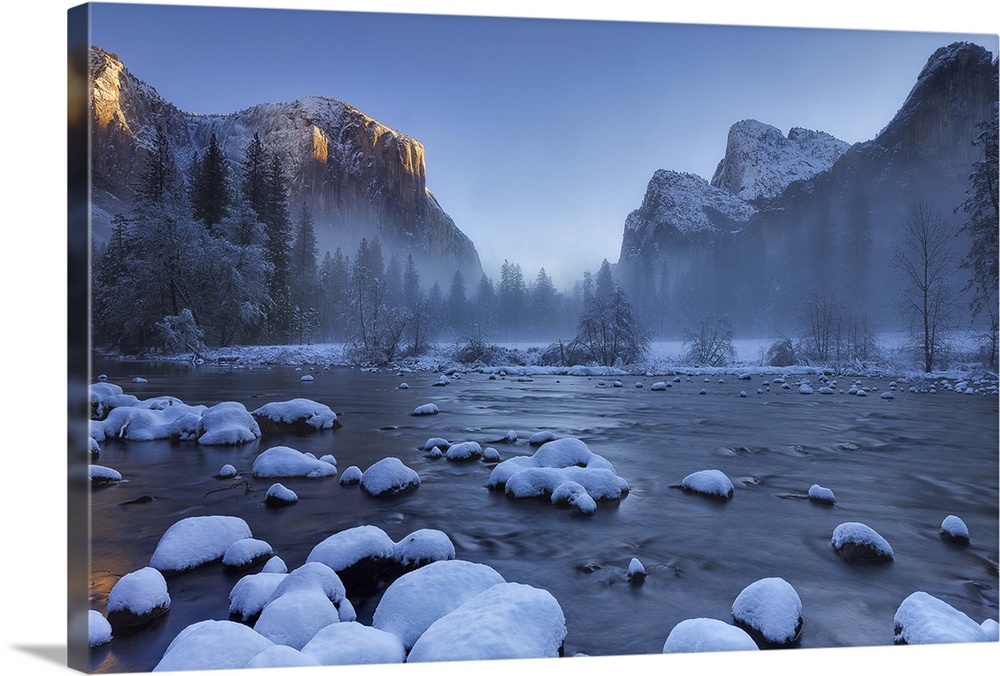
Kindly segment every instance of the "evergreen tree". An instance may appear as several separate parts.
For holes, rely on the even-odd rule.
[[[468,327],[467,315],[468,309],[468,303],[464,278],[460,270],[456,270],[452,278],[449,292],[447,310],[448,315],[447,322],[455,333],[459,335],[464,335]]]
[[[552,281],[543,267],[539,271],[530,289],[528,306],[529,310],[529,326],[533,332],[535,337],[540,337],[552,331],[557,323],[558,301],[558,294]]]
[[[487,274],[483,273],[476,288],[474,305],[472,311],[472,334],[484,341],[495,333],[497,329],[497,301],[495,288],[492,280]]]
[[[228,215],[232,199],[229,183],[229,164],[215,135],[213,134],[203,157],[197,158],[192,168],[191,204],[195,219],[199,221],[211,231]]]
[[[281,341],[288,337],[291,325],[292,309],[290,273],[291,267],[291,224],[288,211],[287,192],[281,164],[277,155],[272,153],[266,167],[264,186],[265,197],[260,216],[265,228],[265,257],[272,270],[267,283],[270,300],[267,324],[271,340]]]
[[[498,318],[504,336],[509,340],[519,335],[522,327],[522,316],[525,308],[527,292],[525,282],[519,265],[511,263],[505,259],[501,267],[501,276],[500,283],[497,293]]]
[[[294,242],[291,248],[291,265],[290,270],[292,303],[299,305],[311,305],[316,293],[317,265],[318,251],[312,215],[304,203],[299,213]]]
[[[593,284],[592,292],[589,273],[585,273],[584,284],[584,309],[579,320],[575,342],[589,360],[605,366],[626,365],[640,360],[648,351],[650,342],[648,336],[632,309],[624,289],[611,275],[610,265],[605,258]]]
[[[250,206],[263,219],[267,217],[268,186],[268,170],[269,164],[266,151],[259,135],[255,132],[252,139],[246,147],[243,174],[242,191]]]

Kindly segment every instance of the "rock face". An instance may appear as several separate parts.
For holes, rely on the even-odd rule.
[[[731,128],[726,153],[710,183],[693,176],[662,170],[654,173],[641,206],[625,219],[618,274],[634,304],[656,302],[665,315],[693,307],[705,314],[729,314],[736,330],[792,330],[781,319],[795,316],[810,286],[835,288],[857,306],[890,307],[903,283],[897,270],[887,264],[894,246],[901,245],[904,220],[917,200],[928,202],[948,219],[964,198],[973,164],[983,150],[973,143],[979,133],[978,122],[997,119],[997,64],[993,54],[973,43],[955,43],[934,51],[896,115],[874,139],[850,146],[822,132],[793,128],[786,137],[774,127],[748,119]],[[959,236],[956,247],[962,252],[968,243]],[[650,326],[654,330],[670,330],[670,326]]]
[[[794,181],[807,179],[830,168],[848,148],[849,144],[826,133],[795,127],[785,136],[775,127],[753,120],[743,120],[730,127],[725,156],[720,162],[710,184],[750,202],[776,197]]]
[[[290,190],[289,205],[307,204],[314,218],[320,251],[340,246],[351,256],[362,238],[379,236],[389,252],[412,253],[416,264],[448,280],[457,269],[468,279],[478,279],[483,271],[474,245],[444,211],[426,185],[425,148],[420,142],[388,127],[347,104],[331,98],[311,97],[288,103],[258,105],[229,115],[204,115],[182,112],[129,72],[115,55],[93,46],[90,53],[94,227],[95,239],[108,236],[112,214],[127,211],[133,182],[140,176],[158,124],[165,130],[183,171],[207,146],[213,133],[237,173],[255,132],[267,149],[281,158]]]

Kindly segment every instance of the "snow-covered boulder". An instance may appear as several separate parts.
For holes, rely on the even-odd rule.
[[[300,377],[300,381],[303,382],[313,382],[314,380],[314,376],[306,374]]]
[[[797,641],[800,636],[803,624],[802,613],[802,603],[795,589],[786,581],[778,576],[759,580],[747,586],[737,597],[733,604],[732,613],[737,624],[752,636],[756,636],[769,645],[776,646],[787,646]]]
[[[740,628],[712,618],[691,618],[678,623],[670,632],[663,646],[663,653],[686,653],[758,650],[758,646],[746,632]]]
[[[272,601],[292,591],[311,590],[319,592],[337,607],[344,602],[346,595],[346,588],[340,577],[334,570],[324,563],[316,561],[306,563],[284,576],[273,590],[268,601]]]
[[[456,555],[454,544],[444,532],[434,529],[419,529],[406,536],[394,545],[394,558],[405,567],[417,567],[424,566],[432,562],[454,559]]]
[[[435,415],[440,412],[436,404],[428,403],[415,408],[411,414],[413,416],[420,416]]]
[[[900,605],[894,616],[895,634],[894,640],[896,644],[936,644],[978,642],[996,640],[995,634],[982,625],[978,624],[967,615],[941,600],[925,592],[917,591],[908,596]]]
[[[864,524],[856,522],[847,522],[839,525],[835,528],[831,540],[832,545],[846,561],[889,561],[893,559],[893,550],[887,541],[873,529]]]
[[[450,446],[450,442],[446,439],[439,437],[432,437],[427,439],[427,440],[421,448],[427,452],[435,447],[442,448],[447,448]]]
[[[318,478],[333,476],[337,474],[337,468],[329,463],[318,460],[290,447],[284,446],[275,446],[260,453],[254,461],[252,471],[254,476],[260,478],[285,478],[289,477]]]
[[[173,424],[176,418],[191,412],[185,407],[177,407],[161,410],[142,407],[137,405],[117,406],[111,410],[103,421],[92,421],[90,425],[91,434],[99,443],[110,437],[137,441],[144,441],[170,438]]]
[[[668,384],[664,381],[659,381],[652,384],[649,389],[652,391],[666,391]]]
[[[253,657],[275,644],[246,625],[226,620],[205,620],[188,626],[179,633],[169,645],[153,671],[194,671],[220,669],[243,669]]]
[[[304,398],[296,398],[286,401],[269,403],[251,412],[251,414],[264,434],[292,432],[299,433],[325,429],[334,429],[341,426],[336,415],[329,406]]]
[[[162,572],[172,572],[190,569],[222,558],[230,546],[236,541],[253,537],[250,529],[244,520],[238,517],[213,515],[188,517],[173,524],[164,534],[159,541],[150,560],[150,566]]]
[[[261,572],[276,573],[287,573],[288,571],[285,563],[279,556],[271,556],[262,568]]]
[[[399,459],[395,457],[386,457],[376,462],[364,471],[360,483],[361,490],[374,497],[390,496],[416,489],[420,484],[420,479],[417,472],[408,467]]]
[[[681,481],[681,487],[686,490],[725,500],[732,498],[734,494],[734,486],[729,478],[721,470],[709,469],[695,472],[688,475]]]
[[[892,392],[887,391],[882,393],[881,392],[880,398],[884,400],[890,400],[894,399],[894,394],[893,396]]]
[[[434,562],[398,577],[385,591],[374,613],[372,626],[396,635],[408,651],[418,638],[436,621],[478,594],[495,585],[505,582],[504,577],[487,565],[458,560]]]
[[[285,506],[293,504],[298,501],[298,497],[295,492],[280,483],[274,483],[268,489],[265,495],[265,505],[275,507]]]
[[[92,485],[106,485],[115,484],[121,482],[123,478],[120,472],[111,468],[104,466],[91,464],[89,467],[89,477]]]
[[[108,622],[114,627],[129,627],[147,623],[163,615],[169,610],[171,601],[163,575],[156,569],[148,566],[123,576],[113,587],[108,596],[107,604]]]
[[[388,564],[395,564],[395,544],[383,530],[373,525],[362,525],[335,533],[314,546],[307,557],[307,562],[323,563],[336,572],[341,579],[353,589],[355,583],[373,583],[378,574],[386,568]]]
[[[272,645],[250,659],[244,667],[248,669],[261,668],[269,668],[273,669],[291,667],[299,667],[320,666],[320,664],[310,657],[304,655],[299,651],[287,645]]]
[[[235,478],[238,476],[238,472],[234,466],[230,464],[225,464],[219,471],[217,475],[218,478],[226,479],[227,478]]]
[[[352,465],[347,468],[341,475],[339,480],[342,485],[351,485],[360,483],[363,474],[359,467]]]
[[[345,665],[403,663],[406,655],[402,642],[397,636],[388,632],[356,622],[342,622],[329,625],[319,631],[301,650],[303,655],[323,665]]]
[[[469,460],[481,457],[482,453],[482,447],[478,442],[472,441],[467,441],[450,445],[445,454],[446,459],[452,461],[462,461]]]
[[[252,538],[246,538],[235,542],[227,549],[223,557],[223,566],[232,570],[240,570],[251,566],[266,557],[270,557],[273,553],[271,545],[264,541]]]
[[[336,457],[331,454],[324,454],[318,459],[328,463],[336,467],[337,463]]]
[[[223,402],[210,407],[201,414],[197,439],[200,445],[234,445],[246,443],[259,438],[261,434],[259,426],[252,416],[240,402]]]
[[[643,580],[647,575],[645,567],[638,558],[632,558],[628,566],[627,575],[630,581],[637,582]]]
[[[319,630],[331,624],[339,622],[339,615],[336,607],[319,589],[307,587],[288,591],[268,603],[262,610],[253,629],[276,644],[286,645],[299,650],[314,637]]]
[[[812,484],[808,491],[808,497],[811,501],[829,504],[836,504],[836,499],[832,490],[824,487],[818,484]]]
[[[532,446],[539,446],[543,444],[556,439],[556,435],[550,431],[540,431],[531,435],[528,443]]]
[[[483,462],[491,462],[495,463],[500,461],[501,457],[499,452],[496,448],[492,447],[483,448],[482,457]]]
[[[960,544],[969,544],[970,536],[968,528],[962,519],[954,515],[949,515],[941,522],[941,530],[945,537],[954,542]]]
[[[283,572],[262,572],[255,574],[247,575],[239,579],[230,592],[229,597],[230,602],[229,609],[230,616],[236,617],[240,620],[246,622],[257,616],[271,599],[273,592],[287,575]]]
[[[799,387],[799,393],[805,395],[813,394],[813,390],[811,386],[807,383],[802,383]]]
[[[98,442],[92,435],[89,439],[89,452],[92,458],[95,458],[99,456],[101,451],[100,446]]]
[[[552,491],[550,499],[553,504],[565,504],[574,507],[581,513],[589,515],[595,513],[597,509],[596,501],[590,496],[585,487],[574,481],[565,481],[555,487]]]
[[[518,583],[501,583],[486,589],[434,622],[415,642],[407,658],[407,662],[425,662],[554,657],[559,656],[566,634],[565,617],[556,599],[547,591]]]
[[[104,616],[98,611],[92,609],[88,611],[88,646],[92,648],[104,645],[111,641],[113,637],[112,626]]]

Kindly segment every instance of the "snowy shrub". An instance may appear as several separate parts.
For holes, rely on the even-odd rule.
[[[174,354],[190,352],[197,355],[202,354],[206,351],[204,331],[198,325],[190,309],[186,308],[180,311],[179,315],[168,315],[155,325],[160,332],[165,350]]]
[[[786,337],[781,337],[770,344],[767,349],[764,360],[767,365],[778,367],[792,366],[796,364],[796,356],[794,347],[790,338]]]

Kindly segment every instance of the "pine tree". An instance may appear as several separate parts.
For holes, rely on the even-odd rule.
[[[268,188],[268,168],[269,164],[266,151],[259,135],[255,132],[252,139],[246,147],[243,174],[242,191],[251,208],[263,219],[267,216]]]
[[[212,134],[207,148],[203,157],[197,158],[192,168],[191,206],[195,218],[211,231],[228,215],[232,199],[229,183],[230,171],[228,161],[218,143],[216,136]]]
[[[265,173],[265,198],[260,215],[265,227],[265,257],[271,267],[271,273],[267,283],[270,302],[268,321],[268,330],[272,340],[282,340],[288,337],[291,325],[292,307],[290,284],[291,250],[291,225],[288,211],[287,192],[280,160],[276,154],[271,154]]]
[[[448,298],[448,323],[452,329],[459,335],[464,335],[468,327],[467,317],[468,307],[464,277],[460,271],[456,270],[452,278]]]

